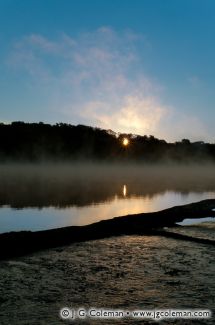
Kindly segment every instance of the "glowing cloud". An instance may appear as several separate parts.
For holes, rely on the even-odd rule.
[[[181,126],[180,117],[176,119],[176,110],[161,102],[162,88],[145,75],[142,69],[141,59],[138,53],[138,45],[147,46],[144,36],[134,34],[130,31],[117,32],[108,27],[102,27],[92,32],[79,34],[72,38],[68,35],[63,34],[56,40],[50,40],[41,35],[33,34],[25,37],[15,44],[8,63],[31,76],[31,87],[36,90],[46,98],[47,108],[53,122],[66,122],[74,124],[81,123],[122,132],[141,134],[152,134],[159,137],[176,138],[181,135]],[[197,121],[198,128],[203,129],[201,123]],[[190,116],[186,116],[186,120],[189,125]],[[188,132],[184,137],[190,136]]]

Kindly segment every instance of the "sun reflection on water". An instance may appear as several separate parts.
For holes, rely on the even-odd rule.
[[[127,195],[127,186],[125,185],[123,185],[123,196],[126,197]]]

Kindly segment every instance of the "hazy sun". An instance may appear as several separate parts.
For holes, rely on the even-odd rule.
[[[127,146],[129,143],[129,139],[127,138],[123,138],[123,141],[122,142],[124,146]]]

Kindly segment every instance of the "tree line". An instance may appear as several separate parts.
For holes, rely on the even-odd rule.
[[[95,127],[80,125],[76,126],[64,123],[58,123],[53,125],[42,123],[28,123],[16,121],[9,124],[0,123],[0,162],[15,161],[28,161],[33,162],[47,160],[56,161],[67,161],[83,159],[86,160],[126,161],[133,160],[133,161],[154,162],[172,161],[177,162],[200,162],[208,160],[215,161],[215,144],[205,143],[203,141],[195,142],[185,139],[173,143],[169,143],[164,140],[158,139],[153,136],[116,133],[111,130],[106,130]],[[129,144],[126,146],[123,145],[123,138],[129,139]]]

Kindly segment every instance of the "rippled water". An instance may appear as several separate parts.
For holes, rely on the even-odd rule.
[[[210,309],[214,311],[215,291],[214,266],[215,246],[155,236],[122,236],[101,240],[96,240],[48,250],[16,259],[0,262],[0,325],[11,325],[66,324],[59,317],[59,311],[63,306],[74,307],[96,307],[130,309]],[[106,167],[102,166],[92,166],[87,168],[80,166],[0,166],[0,232],[15,230],[33,230],[54,228],[63,226],[88,224],[103,219],[134,213],[160,210],[171,206],[189,203],[215,197],[215,178],[214,167],[179,167],[172,166],[156,168],[137,166]],[[186,219],[182,226],[165,230],[200,238],[215,240],[214,222],[204,221],[199,225],[186,225],[191,222]],[[82,324],[150,324],[155,323],[128,319],[117,321],[85,320]],[[161,324],[215,324],[215,318],[208,320],[187,321],[183,320],[163,320]],[[79,320],[74,324],[81,324]]]
[[[200,244],[153,236],[144,237],[140,236],[124,236],[116,238],[112,238],[76,244],[67,247],[51,250],[10,261],[1,262],[0,275],[1,324],[50,324],[67,323],[59,319],[59,309],[65,306],[76,308],[83,307],[134,309],[152,309],[156,308],[173,309],[214,309],[215,286],[214,275],[215,267],[214,262],[215,248]],[[162,321],[162,324],[214,324],[214,318],[207,320],[186,321],[182,320]],[[112,321],[91,320],[83,323],[87,324],[127,324],[144,323],[130,319],[117,321]],[[82,324],[78,321],[74,324]]]

